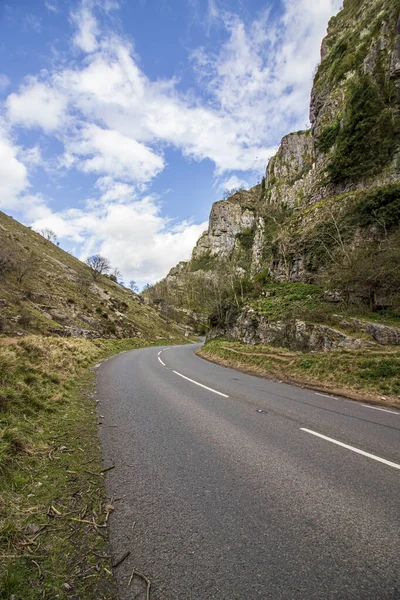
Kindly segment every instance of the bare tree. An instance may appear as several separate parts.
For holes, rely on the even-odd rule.
[[[38,233],[44,237],[46,241],[56,244],[57,242],[57,236],[54,231],[48,228],[44,228],[44,229],[38,231]]]
[[[122,279],[122,273],[118,268],[114,268],[112,272],[109,276],[110,279],[116,283],[120,283]]]
[[[229,198],[239,191],[243,191],[244,189],[243,187],[239,187],[237,188],[229,189],[225,189],[223,193],[223,199],[225,200]]]
[[[41,262],[39,257],[33,253],[31,255],[14,263],[14,270],[16,274],[17,281],[20,285],[26,277],[26,276],[31,274],[37,271]]]
[[[98,254],[94,255],[88,257],[85,262],[89,267],[91,271],[92,276],[95,281],[102,275],[106,274],[110,271],[111,267],[110,261],[106,258]]]
[[[129,289],[133,292],[138,294],[139,288],[135,281],[133,280],[131,280],[128,285]]]

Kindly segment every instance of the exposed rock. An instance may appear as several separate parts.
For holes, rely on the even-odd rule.
[[[89,339],[96,339],[106,337],[101,332],[93,330],[89,330],[81,328],[71,326],[67,326],[62,328],[53,328],[50,332],[54,334],[63,337],[79,337]]]
[[[201,235],[192,253],[192,260],[196,260],[205,254],[217,255],[223,257],[229,255],[234,249],[237,243],[237,235],[247,230],[252,229],[255,223],[255,202],[258,198],[260,193],[260,186],[256,186],[250,190],[242,190],[237,192],[227,199],[214,203],[211,210],[209,221],[209,229]]]
[[[391,59],[390,72],[390,76],[396,79],[400,78],[400,16],[397,23],[397,36],[393,50]]]
[[[400,328],[385,325],[373,322],[369,322],[354,318],[344,318],[340,315],[335,315],[339,325],[343,328],[363,332],[368,334],[381,345],[400,345]]]
[[[324,293],[324,299],[326,302],[330,302],[337,303],[343,301],[343,299],[342,294],[338,291],[333,290],[329,290]]]
[[[347,349],[351,350],[377,346],[374,342],[349,336],[338,330],[324,325],[309,323],[299,319],[288,321],[269,322],[264,316],[260,316],[250,311],[245,311],[237,320],[234,325],[226,329],[212,332],[210,338],[222,335],[239,342],[252,345],[263,344],[281,346],[294,350],[307,351],[328,351],[340,349]]]

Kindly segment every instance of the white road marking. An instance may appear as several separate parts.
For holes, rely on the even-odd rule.
[[[162,352],[162,350],[158,352],[158,356],[160,356]]]
[[[400,412],[398,411],[394,411],[383,408],[378,407],[370,405],[362,404],[362,406],[373,409],[378,410],[389,413],[393,414],[400,415]]]
[[[214,393],[224,397],[227,398],[229,398],[229,396],[214,389],[206,386],[198,382],[191,379],[176,371],[174,371],[172,372],[183,378],[193,383]]]
[[[354,452],[372,459],[397,469],[400,469],[400,464],[395,463],[387,460],[354,447],[316,432],[305,428],[300,428],[301,430],[309,433],[313,435],[335,444],[350,450]]]
[[[159,356],[158,355],[158,359],[160,363],[164,366],[167,366],[165,364]]]
[[[316,392],[315,394],[320,396],[325,397],[332,399],[338,400],[339,398],[331,396],[331,395],[324,394]]]

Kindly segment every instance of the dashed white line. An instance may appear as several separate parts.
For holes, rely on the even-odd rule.
[[[162,350],[158,352],[158,356],[160,356],[162,352]]]
[[[173,371],[173,373],[191,382],[191,383],[195,384],[212,392],[226,398],[229,398],[229,396],[225,394],[214,389],[204,385],[196,381],[191,379],[180,373],[176,371]]]
[[[158,359],[160,363],[164,366],[167,366],[165,364],[159,356],[158,355]]]
[[[338,400],[339,398],[331,396],[331,395],[324,394],[316,392],[315,394],[320,396],[325,397],[332,399]]]
[[[301,430],[323,439],[359,454],[367,457],[387,465],[400,470],[400,464],[395,463],[382,458],[375,455],[349,445],[314,431],[304,428],[300,428]]]
[[[374,406],[365,404],[362,404],[362,406],[373,409],[378,410],[389,413],[393,414],[400,415],[400,412],[398,411],[394,411],[387,409]]]

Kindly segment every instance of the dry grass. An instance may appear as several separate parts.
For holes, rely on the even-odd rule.
[[[88,600],[104,600],[116,597],[107,550],[107,519],[112,508],[104,496],[102,467],[97,432],[95,405],[91,392],[94,375],[88,368],[102,358],[123,350],[163,343],[162,340],[104,340],[64,339],[30,336],[12,344],[0,345],[0,599],[7,600],[12,596],[17,600],[84,598]],[[164,342],[170,344],[168,337]]]

